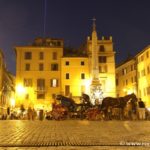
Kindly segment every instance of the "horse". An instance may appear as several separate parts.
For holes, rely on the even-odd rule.
[[[125,116],[123,115],[124,109],[128,101],[131,100],[131,103],[133,107],[133,109],[137,109],[134,107],[136,107],[135,103],[137,102],[137,98],[135,94],[134,93],[127,95],[123,97],[114,98],[112,97],[107,97],[103,99],[101,107],[101,110],[105,112],[104,113],[107,119],[108,109],[110,107],[111,107],[113,111],[113,108],[118,108],[119,111],[117,112],[120,112],[119,116],[121,117]]]
[[[57,100],[61,101],[61,105],[68,108],[68,110],[72,112],[76,110],[77,105],[72,98],[69,98],[62,95],[57,95],[56,97],[56,101]]]

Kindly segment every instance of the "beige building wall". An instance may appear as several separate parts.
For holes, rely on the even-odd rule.
[[[88,57],[63,57],[61,60],[61,90],[64,95],[69,96],[77,97],[81,96],[82,92],[87,93],[88,95],[89,91],[89,82],[90,78],[89,65],[89,61]]]
[[[112,37],[106,38],[102,37],[102,39],[100,40],[98,40],[98,53],[99,69],[99,73],[100,81],[102,86],[103,96],[106,97],[110,96],[111,97],[116,97],[116,91],[115,74],[115,52],[113,48],[113,44]],[[92,42],[89,36],[87,40],[87,45],[89,57],[89,63],[91,67],[91,58]],[[91,68],[90,69],[91,71]]]
[[[150,46],[148,46],[140,52],[136,57],[137,57],[138,65],[137,64],[138,78],[138,96],[142,98],[142,99],[146,104],[147,107],[150,107]]]
[[[17,47],[15,48],[16,54],[16,101],[18,105],[22,104],[26,107],[30,106],[39,109],[49,109],[50,106],[54,98],[54,95],[60,93],[61,73],[61,58],[63,54],[63,41],[61,41],[57,40],[62,44],[58,46],[53,45],[45,46],[33,46]],[[29,59],[25,59],[26,55],[32,55],[27,57],[32,57]],[[39,78],[41,80],[43,80],[38,82]],[[29,52],[31,54],[26,54]],[[51,65],[57,65],[55,66],[51,67],[53,66]],[[57,42],[56,39],[55,42]],[[43,108],[46,107],[48,108]]]
[[[136,58],[135,58],[128,60],[125,62],[116,67],[116,82],[117,96],[119,97],[124,96],[128,94],[134,93],[137,94],[137,77],[136,62]]]

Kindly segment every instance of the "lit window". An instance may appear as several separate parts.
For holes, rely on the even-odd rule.
[[[123,75],[127,74],[127,68],[123,68],[125,69],[122,69],[122,73]]]
[[[107,66],[99,66],[99,72],[102,73],[106,73],[107,71]]]
[[[51,87],[58,87],[58,80],[56,79],[51,79]]]

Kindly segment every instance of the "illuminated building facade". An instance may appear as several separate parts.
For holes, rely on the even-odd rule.
[[[144,101],[147,107],[150,107],[150,46],[148,46],[145,48],[134,57],[118,66],[117,65],[116,72],[116,82],[117,96],[123,96],[127,94],[133,93],[133,92],[140,98]]]
[[[141,52],[136,55],[137,61],[138,62],[137,65],[137,69],[138,85],[138,97],[142,97],[141,98],[145,103],[147,107],[150,107],[150,46],[146,46],[148,47],[144,48]]]
[[[112,97],[116,97],[116,91],[115,74],[115,52],[113,48],[113,43],[111,35],[109,38],[103,37],[100,39],[97,38],[99,37],[96,37],[97,41],[96,45],[97,49],[98,61],[98,78],[100,79],[98,79],[101,85],[101,89],[103,93],[103,97],[109,96]],[[88,37],[87,40],[87,49],[89,60],[89,69],[92,70],[92,48],[93,50],[92,45],[93,43],[92,38]],[[90,79],[92,76],[92,74],[90,74]]]
[[[137,94],[137,75],[136,58],[131,58],[133,59],[129,59],[116,67],[116,82],[117,96],[119,97],[124,96],[128,94],[134,93]]]
[[[4,103],[2,99],[2,95],[3,87],[2,83],[3,79],[4,65],[4,60],[2,51],[0,49],[0,112],[2,112],[3,107]]]
[[[26,107],[35,107],[41,109],[49,109],[51,103],[54,98],[55,94],[59,94],[61,90],[61,59],[63,55],[63,40],[59,39],[54,39],[46,38],[48,39],[36,38],[32,46],[27,46],[17,47],[15,48],[16,56],[16,101],[18,106],[22,104]]]
[[[0,51],[0,114],[5,114],[7,113],[7,109],[8,107],[10,108],[14,107],[15,100],[14,99],[15,93],[14,89],[15,85],[15,78],[11,73],[7,71],[6,66],[4,60],[4,56],[1,50]]]
[[[81,56],[77,55],[71,56],[67,56],[63,54],[64,50],[64,45],[63,40],[57,39],[44,39],[40,38],[36,39],[32,46],[18,46],[15,48],[16,56],[16,102],[18,106],[22,104],[27,108],[28,106],[34,107],[37,109],[49,109],[54,99],[56,94],[62,94],[66,96],[69,96],[78,101],[82,93],[90,94],[90,86],[92,82],[92,39],[88,36],[86,47],[86,54]],[[103,37],[99,41],[96,34],[97,56],[97,64],[98,76],[101,87],[103,92],[103,96],[109,96],[116,97],[115,74],[115,60],[114,55],[112,37],[109,37],[109,40]]]

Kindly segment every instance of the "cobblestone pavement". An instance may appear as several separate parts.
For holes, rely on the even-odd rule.
[[[38,149],[43,150],[81,150],[104,150],[113,149],[117,150],[122,149],[126,150],[127,149],[135,149],[139,150],[144,149],[150,149],[150,121],[92,121],[82,120],[84,121],[76,120],[54,121],[40,121],[36,120],[36,121],[6,120],[7,121],[0,121],[0,150],[25,150],[29,149],[34,150]]]

